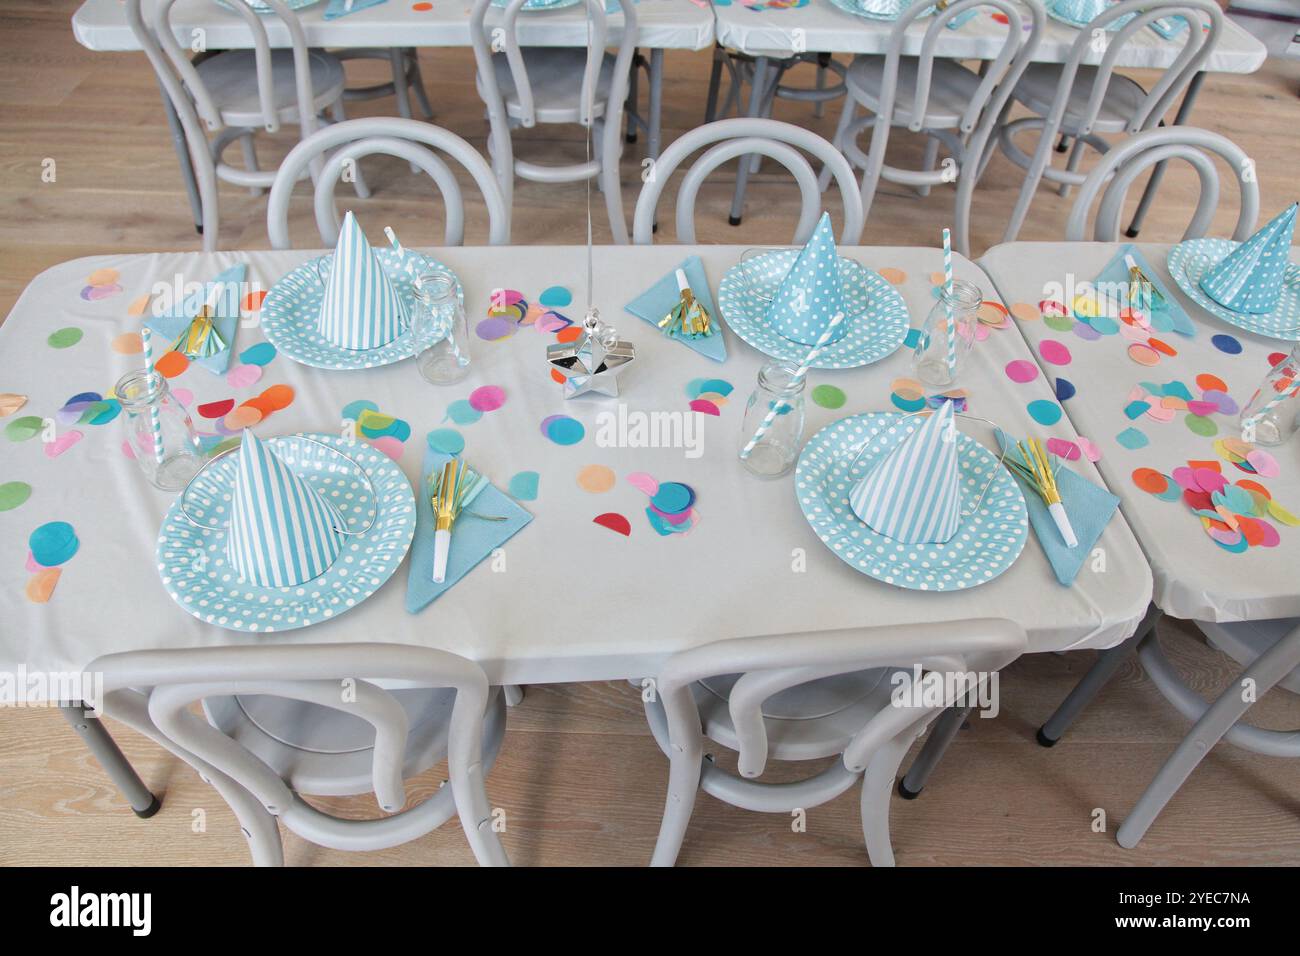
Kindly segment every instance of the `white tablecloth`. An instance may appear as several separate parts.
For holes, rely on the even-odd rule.
[[[86,437],[56,458],[47,457],[39,439],[0,445],[1,481],[25,480],[35,489],[25,505],[0,513],[0,669],[75,670],[108,650],[240,643],[381,640],[433,645],[479,660],[495,683],[593,680],[651,674],[673,652],[721,638],[1002,615],[1021,622],[1035,651],[1112,646],[1132,634],[1151,597],[1151,576],[1132,532],[1117,516],[1100,539],[1108,558],[1103,572],[1086,565],[1073,588],[1058,586],[1032,532],[1017,563],[992,583],[960,593],[916,593],[863,577],[824,548],[796,505],[792,476],[774,481],[751,479],[736,459],[740,421],[762,357],[726,331],[729,361],[715,364],[622,311],[623,305],[697,250],[714,289],[742,247],[598,247],[594,296],[604,315],[638,346],[638,358],[622,379],[628,410],[686,412],[691,379],[719,376],[736,386],[719,418],[703,417],[703,456],[690,460],[681,448],[609,448],[596,445],[596,415],[617,405],[610,399],[564,401],[544,362],[550,337],[525,326],[504,342],[473,341],[474,373],[464,384],[440,389],[423,383],[411,362],[363,372],[323,372],[276,356],[256,385],[239,389],[197,367],[170,381],[202,403],[234,396],[241,401],[278,382],[293,386],[297,399],[256,428],[263,437],[306,430],[338,431],[344,404],[363,398],[410,422],[413,431],[399,462],[416,481],[428,431],[444,424],[447,406],[481,384],[501,385],[507,397],[504,407],[463,428],[467,458],[503,488],[516,471],[540,472],[539,498],[524,504],[537,518],[506,545],[506,571],[481,565],[417,616],[403,609],[409,561],[369,601],[330,622],[270,637],[237,633],[200,623],[171,602],[154,567],[155,535],[171,496],[151,489],[123,453],[120,425],[78,426]],[[251,279],[268,286],[308,254],[292,252],[98,256],[65,263],[36,276],[0,330],[0,391],[29,395],[23,414],[51,416],[75,393],[107,390],[138,359],[111,351],[113,338],[138,326],[127,305],[158,282],[200,281],[237,262],[248,262]],[[492,287],[517,288],[530,301],[554,283],[576,290],[570,317],[582,316],[585,252],[581,247],[451,248],[435,253],[461,275],[472,325],[484,316]],[[1028,433],[1027,400],[1051,397],[1045,382],[1015,386],[1000,371],[1009,360],[1031,355],[1013,326],[980,343],[963,383],[971,393],[971,412]],[[891,381],[912,374],[909,353],[902,351],[867,369],[812,373],[808,388],[830,382],[844,390],[848,403],[834,411],[809,403],[808,434],[849,413],[890,409]],[[47,604],[27,601],[26,541],[33,529],[53,519],[72,522],[81,542]],[[695,487],[701,524],[685,536],[658,537],[645,520],[646,497],[624,479],[635,470]],[[934,303],[928,273],[941,267],[940,250],[879,247],[846,250],[868,266],[904,269],[903,295],[918,325]],[[579,418],[587,429],[582,443],[562,448],[541,435],[539,423],[560,412]],[[119,269],[122,293],[93,302],[79,296],[89,274],[100,266]],[[615,489],[595,495],[577,486],[576,475],[586,464],[606,464],[619,475]],[[604,512],[620,512],[632,521],[630,538],[592,523]],[[83,340],[57,351],[45,339],[64,325],[84,329]],[[992,293],[992,282],[974,265],[958,256],[956,272]],[[259,327],[240,329],[236,352],[264,339]]]
[[[893,25],[874,21],[845,12],[827,0],[811,0],[807,6],[796,8],[774,8],[755,11],[736,2],[715,7],[718,42],[727,47],[751,54],[789,55],[794,49],[797,35],[804,50],[812,52],[885,54]],[[1006,26],[993,20],[987,8],[958,29],[943,29],[934,51],[936,56],[960,59],[993,59],[1005,43]],[[1259,69],[1267,58],[1264,45],[1236,24],[1225,20],[1218,47],[1204,66],[1210,72],[1249,73]],[[1140,31],[1122,52],[1116,64],[1123,67],[1162,68],[1172,64],[1185,39],[1165,40],[1150,29]],[[1078,34],[1078,30],[1049,17],[1035,61],[1064,63]],[[911,24],[904,53],[917,54],[931,19],[925,18]],[[1101,54],[1095,54],[1086,62],[1099,62]]]
[[[393,0],[331,20],[324,20],[325,1],[299,12],[309,45],[321,47],[466,47],[470,45],[469,13],[472,5],[466,0],[433,0],[430,10],[414,10],[411,0]],[[711,46],[714,36],[713,13],[686,0],[638,0],[638,45],[651,48],[696,50]],[[242,17],[210,0],[178,0],[170,18],[179,43],[189,49],[195,29],[203,29],[208,49],[236,49],[252,47],[251,33]],[[122,0],[86,0],[71,21],[77,41],[88,49],[104,51],[137,51],[141,48],[126,23]],[[520,43],[527,46],[586,46],[585,6],[581,4],[559,10],[528,11],[518,19]],[[264,17],[271,46],[288,46],[288,32],[277,16]],[[609,17],[609,43],[616,46],[622,35],[622,13]],[[502,11],[494,9],[488,12],[487,25],[492,26],[502,22]],[[152,22],[152,3],[145,2],[146,22]]]
[[[1066,343],[1073,359],[1068,366],[1043,366],[1078,386],[1078,394],[1064,404],[1074,428],[1094,441],[1104,453],[1099,466],[1112,491],[1123,498],[1122,510],[1147,553],[1155,579],[1155,602],[1168,613],[1181,618],[1224,621],[1300,616],[1300,528],[1277,525],[1281,542],[1277,548],[1252,547],[1240,555],[1221,550],[1203,531],[1199,521],[1182,502],[1160,501],[1135,485],[1131,475],[1136,468],[1150,467],[1167,474],[1191,460],[1217,460],[1230,481],[1250,477],[1216,455],[1213,437],[1200,437],[1185,426],[1181,411],[1170,423],[1157,423],[1144,416],[1132,421],[1124,413],[1130,390],[1141,381],[1162,384],[1179,379],[1199,398],[1196,376],[1207,373],[1221,378],[1238,404],[1244,405],[1267,373],[1270,354],[1289,351],[1291,345],[1249,333],[1207,314],[1178,291],[1165,266],[1168,245],[1138,244],[1149,264],[1182,304],[1198,328],[1193,340],[1172,332],[1158,336],[1178,351],[1151,368],[1134,363],[1126,353],[1129,342],[1118,334],[1090,342],[1049,328],[1040,320],[1019,322],[1021,331],[1035,347],[1046,338]],[[980,260],[1006,302],[1038,303],[1044,296],[1044,282],[1064,283],[1068,270],[1079,280],[1093,281],[1121,246],[1101,243],[1014,243],[994,247]],[[1282,467],[1279,478],[1258,478],[1286,508],[1300,515],[1300,438],[1270,450]],[[1116,435],[1133,426],[1150,438],[1150,445],[1132,451],[1117,443]],[[1210,342],[1215,334],[1229,335],[1243,346],[1240,354],[1226,354]],[[1236,416],[1214,415],[1221,437],[1239,436]]]

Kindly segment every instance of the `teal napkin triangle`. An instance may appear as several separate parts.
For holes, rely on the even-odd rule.
[[[683,270],[697,301],[706,308],[718,331],[715,335],[704,338],[692,338],[673,335],[671,338],[709,358],[723,363],[727,356],[720,318],[712,297],[708,280],[699,256],[691,256],[677,267]],[[659,323],[679,299],[679,292],[674,269],[670,271],[646,291],[624,307],[628,312],[658,327]]]
[[[1111,288],[1128,286],[1129,272],[1125,257],[1131,256],[1161,295],[1162,301],[1153,308],[1149,317],[1152,328],[1156,333],[1174,331],[1189,337],[1195,337],[1196,328],[1192,321],[1135,245],[1125,243],[1096,278],[1096,282],[1099,286],[1104,283]]]
[[[346,0],[332,0],[323,15],[323,19],[329,20],[336,19],[361,10],[384,3],[387,0],[353,0],[350,10]]]
[[[1049,454],[1062,503],[1078,541],[1077,547],[1067,547],[1055,522],[1038,493],[1013,470],[1008,469],[1020,486],[1027,505],[1030,523],[1041,546],[1060,584],[1067,586],[1072,584],[1119,505],[1120,499],[1062,464],[1058,467],[1057,457]],[[1004,452],[1010,439],[999,428],[996,435]]]
[[[419,485],[416,489],[417,524],[408,565],[406,608],[409,613],[417,613],[440,596],[495,550],[530,522],[533,516],[490,483],[479,493],[470,508],[481,515],[504,516],[506,521],[491,521],[463,512],[454,524],[445,580],[441,583],[432,582],[434,546],[434,517],[428,489],[428,478],[435,468],[439,469],[452,457],[426,448]]]
[[[203,286],[202,290],[195,290],[171,309],[167,315],[151,318],[144,323],[158,338],[169,344],[181,334],[207,302],[215,287],[222,284],[226,286],[215,303],[213,325],[226,347],[210,356],[198,359],[194,363],[217,375],[224,374],[229,365],[240,316],[240,291],[247,272],[247,264],[239,264],[224,271]]]

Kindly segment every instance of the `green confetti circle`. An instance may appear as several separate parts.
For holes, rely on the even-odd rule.
[[[43,427],[43,419],[37,416],[23,416],[8,423],[5,430],[6,437],[13,442],[26,441],[36,436]]]
[[[838,409],[846,403],[846,394],[839,388],[833,385],[823,384],[815,387],[812,392],[812,399],[816,405],[829,409]]]
[[[1053,329],[1062,332],[1071,331],[1075,323],[1074,317],[1070,316],[1044,315],[1043,318],[1044,324]]]
[[[1196,434],[1205,437],[1212,437],[1218,434],[1218,427],[1214,420],[1208,417],[1189,413],[1184,420],[1188,428]]]
[[[76,327],[65,327],[50,334],[46,343],[51,347],[58,349],[68,348],[76,344],[82,339],[83,331]]]
[[[0,485],[0,511],[7,511],[18,507],[27,501],[30,496],[32,490],[29,484],[19,481],[10,481]]]

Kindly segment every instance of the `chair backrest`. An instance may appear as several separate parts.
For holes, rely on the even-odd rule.
[[[1136,134],[1109,149],[1086,177],[1067,221],[1066,238],[1073,241],[1084,239],[1088,212],[1099,191],[1103,194],[1095,219],[1093,237],[1095,241],[1115,242],[1119,240],[1119,222],[1127,192],[1137,177],[1154,164],[1171,159],[1185,159],[1197,172],[1200,183],[1200,194],[1194,215],[1184,234],[1183,239],[1199,238],[1205,234],[1219,203],[1219,177],[1211,155],[1218,155],[1232,168],[1239,186],[1240,208],[1233,238],[1243,242],[1254,230],[1259,210],[1259,188],[1251,161],[1240,147],[1218,133],[1186,126],[1167,126]]]
[[[224,126],[218,108],[189,57],[176,40],[170,21],[172,9],[177,0],[161,0],[154,10],[154,29],[157,40],[194,102],[198,114],[210,130],[221,130]],[[304,136],[315,130],[309,52],[304,31],[298,17],[283,0],[262,0],[266,5],[285,25],[288,31],[293,55],[298,117]],[[272,51],[262,19],[245,0],[228,0],[228,6],[247,23],[253,39],[254,58],[263,125],[268,132],[278,132],[280,124],[273,98]]]
[[[893,115],[896,101],[899,67],[902,56],[915,54],[917,61],[915,86],[908,127],[913,133],[922,130],[930,97],[936,43],[949,32],[946,24],[974,8],[989,7],[1005,16],[1007,21],[1006,37],[997,56],[989,60],[980,82],[962,114],[959,127],[961,134],[972,133],[987,107],[993,114],[998,112],[1033,56],[1041,37],[1044,15],[1038,0],[1022,0],[1021,4],[1008,0],[960,0],[936,12],[928,25],[917,53],[904,52],[912,45],[906,33],[914,21],[927,14],[933,5],[933,0],[917,0],[900,15],[892,28],[884,66],[878,115],[887,119]],[[1026,34],[1023,25],[1026,6],[1030,15],[1030,29]]]
[[[1051,138],[1059,127],[1068,105],[1079,68],[1086,63],[1096,63],[1097,70],[1088,101],[1081,115],[1079,132],[1084,135],[1091,133],[1113,75],[1116,63],[1128,44],[1159,19],[1182,17],[1189,26],[1181,32],[1183,47],[1173,62],[1140,100],[1126,128],[1131,134],[1156,126],[1217,46],[1224,17],[1215,0],[1124,0],[1101,13],[1079,32],[1061,72],[1058,89],[1048,114],[1042,135]],[[1113,32],[1106,27],[1131,14],[1131,19]],[[1202,14],[1209,22],[1202,30]]]
[[[490,109],[500,102],[501,97],[492,60],[494,54],[504,54],[513,80],[519,104],[521,125],[529,129],[536,124],[533,89],[518,40],[518,18],[527,0],[510,0],[504,9],[502,26],[488,30],[484,22],[493,0],[475,0],[470,16],[470,31],[480,84]],[[604,0],[584,0],[589,25],[586,58],[581,79],[578,122],[584,126],[591,126],[595,105],[594,99],[605,54],[608,31]],[[614,67],[614,77],[627,77],[637,41],[637,15],[633,0],[618,0],[625,21]],[[611,88],[612,98],[618,94],[622,84],[614,83]],[[608,111],[612,116],[616,104],[610,104]]]
[[[276,175],[268,201],[267,221],[269,238],[276,249],[290,248],[287,217],[289,199],[296,182],[313,161],[330,150],[334,150],[317,175],[314,190],[314,209],[322,243],[329,247],[338,240],[339,220],[333,197],[335,185],[345,169],[353,168],[361,157],[379,153],[404,159],[425,171],[439,188],[445,207],[444,245],[462,245],[464,228],[463,196],[455,175],[442,158],[426,147],[436,147],[460,162],[481,190],[489,215],[489,244],[498,245],[510,243],[510,213],[490,166],[469,143],[445,129],[413,119],[377,117],[344,121],[319,130],[296,145],[284,159]]]
[[[800,149],[809,153],[826,165],[839,185],[844,213],[841,241],[851,246],[860,240],[863,224],[861,193],[849,162],[828,142],[816,134],[795,125],[763,118],[730,118],[709,123],[686,132],[665,149],[651,168],[637,201],[633,227],[633,243],[650,245],[656,207],[662,190],[677,167],[698,148],[715,143],[691,166],[678,190],[676,205],[676,229],[678,242],[695,243],[694,215],[696,199],[703,181],[716,167],[732,159],[758,153],[778,161],[793,174],[801,190],[801,211],[794,235],[794,243],[804,243],[812,233],[823,206],[816,174]]]
[[[483,670],[469,660],[447,652],[404,645],[362,643],[331,645],[263,645],[135,651],[105,655],[88,666],[87,672],[103,674],[103,712],[120,719],[158,741],[207,776],[216,774],[253,795],[265,810],[302,835],[322,845],[348,847],[361,829],[382,830],[389,836],[404,832],[404,818],[418,816],[425,804],[403,811],[406,798],[402,770],[409,728],[405,712],[394,696],[373,681],[400,681],[409,686],[455,689],[447,737],[449,778],[454,802],[467,836],[479,857],[503,863],[505,854],[490,826],[490,812],[483,787],[482,740],[489,685]],[[375,820],[347,820],[331,816],[297,797],[278,773],[255,754],[192,712],[191,704],[204,698],[235,695],[270,695],[341,710],[370,723],[375,732],[372,779],[380,809],[394,815]],[[344,680],[350,681],[347,696],[343,691]]]
[[[701,734],[699,712],[691,693],[691,684],[711,677],[741,673],[729,695],[729,709],[738,744],[738,770],[743,777],[761,776],[769,754],[763,703],[779,692],[815,680],[878,667],[920,665],[923,669],[947,673],[991,672],[1004,666],[1025,651],[1026,635],[1017,623],[999,619],[974,620],[899,627],[871,627],[816,634],[787,634],[719,641],[674,655],[662,669],[655,685],[666,714],[671,741],[682,741]],[[874,750],[936,708],[890,707],[874,716],[853,738],[842,756],[848,771],[861,773]]]

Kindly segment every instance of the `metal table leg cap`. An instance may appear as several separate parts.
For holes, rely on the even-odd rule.
[[[729,224],[732,226],[736,226],[741,225],[742,217],[736,216],[729,216]]]
[[[1131,238],[1138,238],[1138,231],[1130,227],[1125,230],[1126,237]]]
[[[146,819],[151,817],[159,811],[161,807],[161,802],[157,796],[153,796],[152,801],[144,810],[132,809],[136,816],[142,819]]]
[[[1055,746],[1058,742],[1059,738],[1052,738],[1046,735],[1041,727],[1038,730],[1036,735],[1039,745],[1049,748]]]
[[[921,793],[923,788],[914,791],[908,788],[905,783],[905,778],[900,778],[898,784],[898,793],[903,799],[912,800],[917,798]]]

